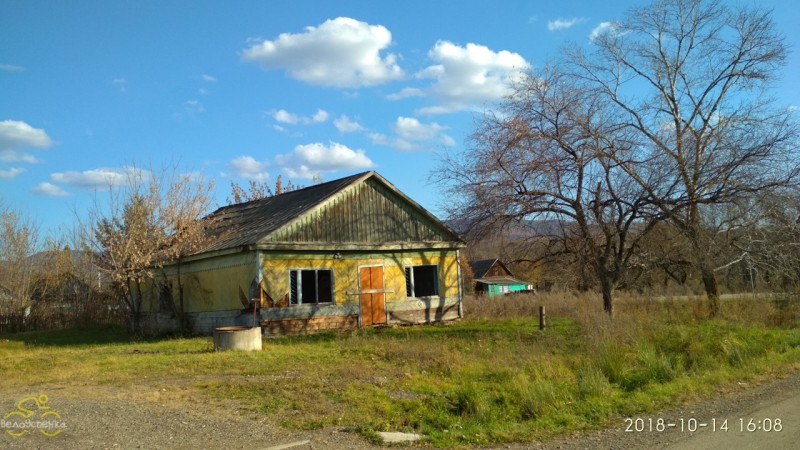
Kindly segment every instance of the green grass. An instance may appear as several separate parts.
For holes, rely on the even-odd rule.
[[[449,447],[538,440],[571,431],[601,428],[622,416],[641,414],[727,389],[739,380],[756,380],[800,367],[800,335],[792,307],[775,310],[767,300],[728,301],[723,305],[728,314],[712,321],[698,318],[697,304],[690,301],[653,302],[636,299],[620,302],[615,320],[608,320],[598,310],[599,300],[573,297],[552,298],[532,297],[467,304],[472,318],[448,325],[363,330],[349,334],[328,334],[267,340],[262,353],[213,352],[210,337],[130,342],[122,330],[114,328],[7,335],[0,342],[0,370],[8,385],[46,391],[48,386],[107,386],[135,397],[137,387],[159,385],[177,387],[164,395],[171,401],[237,409],[270,418],[273,422],[298,430],[342,425],[373,440],[377,431],[411,431],[425,434],[430,445]],[[548,304],[548,328],[542,332],[530,312],[540,303]]]

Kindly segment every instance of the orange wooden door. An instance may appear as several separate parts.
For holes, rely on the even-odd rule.
[[[383,267],[363,267],[359,268],[360,290],[363,293],[360,295],[362,324],[364,326],[368,326],[386,323],[385,298],[383,282]]]

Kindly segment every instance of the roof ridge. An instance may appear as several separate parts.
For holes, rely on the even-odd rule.
[[[227,209],[231,209],[232,207],[241,208],[246,208],[251,205],[255,205],[271,201],[277,198],[292,194],[303,193],[307,193],[308,190],[317,189],[322,189],[333,183],[341,183],[345,180],[351,179],[355,180],[367,174],[376,173],[373,171],[367,171],[348,176],[309,186],[280,193],[265,197],[227,205],[219,207],[213,212],[209,216],[215,215]],[[349,182],[344,185],[352,184]],[[334,192],[334,193],[339,191],[340,189]]]

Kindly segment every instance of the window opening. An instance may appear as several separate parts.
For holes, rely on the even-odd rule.
[[[419,266],[409,266],[405,268],[406,295],[409,297],[426,297],[439,295],[438,268],[436,265],[421,265]]]
[[[304,269],[300,270],[291,270],[289,275],[290,281],[290,305],[308,304],[329,303],[333,302],[333,289],[332,270],[326,269]]]

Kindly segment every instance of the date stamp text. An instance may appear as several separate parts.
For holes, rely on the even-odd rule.
[[[663,432],[672,430],[682,432],[695,432],[706,430],[713,432],[737,432],[741,433],[756,432],[781,432],[783,428],[783,422],[781,418],[758,417],[746,418],[720,418],[700,419],[692,417],[668,419],[659,417],[655,418],[630,417],[624,419],[625,432],[639,433],[644,432]]]

